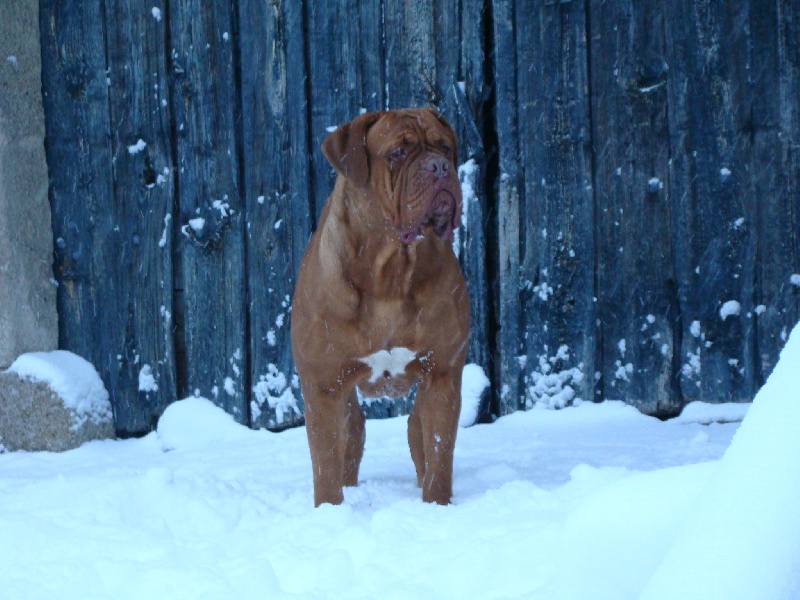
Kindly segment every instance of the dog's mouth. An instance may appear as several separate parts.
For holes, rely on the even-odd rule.
[[[423,234],[424,229],[430,228],[437,237],[446,241],[452,241],[454,233],[457,209],[457,202],[455,196],[448,189],[440,189],[430,203],[427,211],[423,214],[422,218],[416,226],[399,233],[401,241],[405,244],[410,244]]]

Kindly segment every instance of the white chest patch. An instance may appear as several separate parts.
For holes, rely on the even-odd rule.
[[[372,373],[368,382],[373,383],[380,377],[386,373],[393,377],[398,375],[404,372],[407,365],[416,357],[415,353],[408,349],[403,347],[397,347],[390,350],[382,350],[368,356],[358,359],[372,368]]]

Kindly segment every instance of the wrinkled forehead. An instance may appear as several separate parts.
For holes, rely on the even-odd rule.
[[[383,115],[370,129],[367,136],[367,146],[374,152],[381,154],[391,151],[400,145],[418,145],[438,147],[443,144],[455,146],[455,135],[451,128],[440,121],[430,110],[405,110],[389,112]]]

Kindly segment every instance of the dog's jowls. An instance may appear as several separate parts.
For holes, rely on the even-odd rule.
[[[400,396],[418,381],[415,404],[408,422],[408,441],[423,500],[447,505],[452,495],[453,454],[459,413],[461,377],[466,355],[469,324],[469,309],[465,282],[450,243],[461,216],[461,193],[456,171],[457,140],[454,131],[439,114],[427,108],[363,114],[330,134],[323,143],[322,150],[339,175],[302,261],[292,306],[292,335],[293,353],[305,401],[305,416],[312,462],[315,505],[343,502],[343,486],[356,486],[364,445],[364,417],[357,400],[356,386],[367,396]]]

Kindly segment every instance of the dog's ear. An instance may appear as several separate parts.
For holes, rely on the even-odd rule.
[[[322,144],[322,152],[337,172],[359,187],[365,187],[369,180],[369,159],[366,144],[366,138],[368,130],[380,117],[382,113],[366,113],[341,126],[327,136]]]

